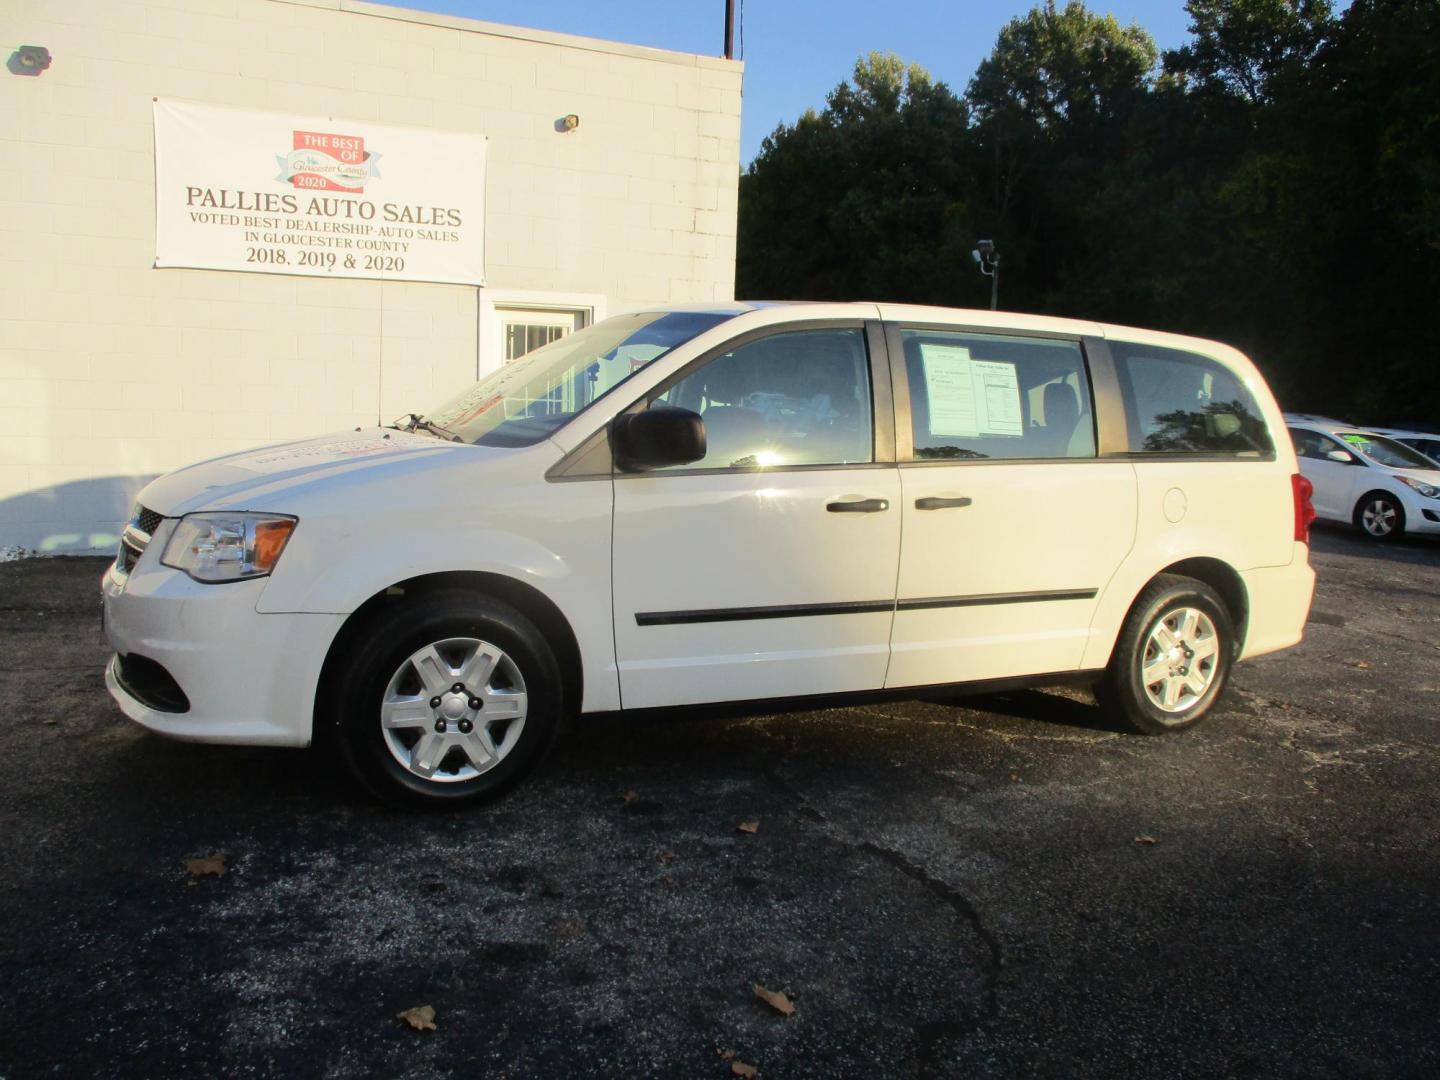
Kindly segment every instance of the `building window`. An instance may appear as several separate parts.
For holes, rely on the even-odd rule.
[[[544,323],[532,323],[507,321],[504,326],[504,359],[508,362],[519,358],[564,336],[568,331],[566,326]]]
[[[501,324],[501,341],[503,360],[507,363],[552,343],[587,324],[588,320],[583,311],[548,308],[524,308],[517,306],[497,308]]]

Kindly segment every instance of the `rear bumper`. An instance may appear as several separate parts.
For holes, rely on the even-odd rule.
[[[161,566],[147,554],[126,578],[109,569],[102,580],[106,635],[117,654],[144,658],[160,666],[178,686],[188,707],[160,709],[136,695],[144,691],[121,684],[113,658],[104,675],[108,691],[126,716],[149,729],[174,738],[215,743],[305,747],[311,740],[316,689],[323,662],[345,616],[318,614],[258,614],[254,608],[265,579],[204,586],[182,573]]]
[[[1308,545],[1296,543],[1291,563],[1285,566],[1260,568],[1244,571],[1241,575],[1247,592],[1249,613],[1245,644],[1240,658],[1244,659],[1269,653],[1298,644],[1302,639],[1314,591],[1315,574],[1308,561]]]

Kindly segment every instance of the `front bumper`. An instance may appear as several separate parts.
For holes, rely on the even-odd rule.
[[[116,654],[143,658],[164,667],[189,701],[186,711],[162,711],[141,700],[117,679],[114,660],[106,668],[106,687],[125,715],[153,731],[180,739],[217,743],[305,747],[311,740],[316,689],[326,654],[345,617],[325,614],[258,614],[255,609],[266,578],[207,586],[158,563],[158,551],[151,548],[126,576],[110,566],[102,580],[105,633]]]
[[[1406,503],[1406,531],[1428,535],[1440,534],[1440,499],[1418,497]]]

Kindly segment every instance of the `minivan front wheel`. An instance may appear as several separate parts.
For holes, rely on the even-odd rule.
[[[359,645],[345,660],[328,686],[334,702],[333,718],[341,755],[350,772],[368,790],[386,800],[452,806],[494,798],[537,764],[553,742],[563,704],[558,663],[543,635],[525,615],[508,604],[468,592],[426,592],[383,610],[359,631]]]
[[[1405,517],[1403,507],[1392,495],[1382,491],[1375,491],[1364,496],[1357,504],[1354,515],[1354,523],[1367,538],[1381,542],[1397,539],[1405,530]]]
[[[1141,734],[1163,734],[1183,730],[1194,725],[1209,711],[1225,686],[1236,644],[1232,621],[1221,597],[1207,584],[1185,576],[1160,574],[1137,598],[1123,625],[1109,666],[1095,689],[1097,700],[1111,717]]]

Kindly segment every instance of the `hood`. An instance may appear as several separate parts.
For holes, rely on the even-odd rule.
[[[348,474],[367,472],[391,474],[406,467],[452,458],[456,453],[490,456],[504,451],[447,442],[432,436],[378,427],[332,434],[301,441],[274,444],[200,462],[160,477],[145,487],[137,499],[142,505],[168,518],[205,509],[287,511],[287,498],[292,500],[318,481],[359,479]]]
[[[1395,474],[1412,478],[1440,489],[1440,470],[1434,469],[1410,468],[1392,469]]]

